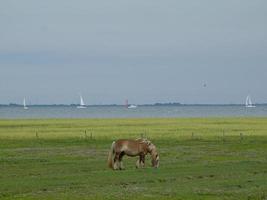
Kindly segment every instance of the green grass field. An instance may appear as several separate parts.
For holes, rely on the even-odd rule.
[[[37,120],[0,120],[0,199],[155,199],[267,199],[267,118],[213,118],[179,119],[59,119]],[[146,169],[135,169],[136,158],[124,157],[124,164],[127,170],[119,171],[114,171],[107,168],[106,159],[112,141],[121,138],[137,138],[142,136],[147,137],[157,146],[160,156],[160,169],[151,169],[150,164],[150,158],[146,157]]]

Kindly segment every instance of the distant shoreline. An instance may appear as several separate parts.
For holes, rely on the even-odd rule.
[[[156,103],[152,104],[137,104],[135,105],[142,106],[244,106],[244,104],[190,104],[172,103]],[[76,107],[80,105],[78,104],[34,104],[30,104],[26,106],[37,107],[60,107],[58,106],[67,107]],[[91,107],[95,106],[93,107],[100,106],[98,107],[105,106],[112,106],[125,107],[125,105],[119,104],[91,104],[85,106]],[[21,104],[9,103],[11,104],[0,104],[0,107],[19,107],[24,106]],[[260,106],[266,106],[267,104],[267,103],[256,103],[253,105]]]

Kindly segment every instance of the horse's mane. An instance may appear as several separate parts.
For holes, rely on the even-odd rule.
[[[139,141],[140,143],[144,143],[148,145],[152,144],[151,141],[145,138],[139,138],[135,140]]]

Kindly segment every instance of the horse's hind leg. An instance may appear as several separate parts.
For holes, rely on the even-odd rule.
[[[136,168],[140,168],[140,158],[138,158],[138,160],[136,162]]]
[[[124,155],[124,152],[122,152],[119,156],[119,169],[121,170],[125,169],[123,165],[122,159]]]

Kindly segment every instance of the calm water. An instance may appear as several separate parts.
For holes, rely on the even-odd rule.
[[[226,117],[230,116],[235,117],[248,117],[250,116],[267,117],[267,105],[262,105],[255,108],[246,108],[243,106],[140,106],[135,109],[127,109],[122,106],[90,106],[85,109],[77,109],[76,107],[68,106],[37,106],[31,107],[27,110],[25,110],[21,107],[4,106],[0,106],[0,119],[4,119],[31,118],[130,118],[153,117]]]

